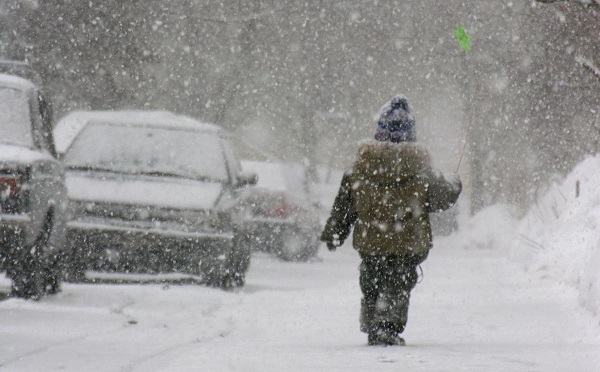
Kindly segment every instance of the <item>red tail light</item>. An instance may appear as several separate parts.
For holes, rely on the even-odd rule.
[[[20,181],[18,177],[14,176],[0,176],[0,199],[5,200],[11,197],[15,196],[20,188]]]
[[[254,211],[256,215],[263,217],[269,218],[284,219],[290,217],[293,213],[293,206],[289,202],[285,196],[286,195],[280,194],[279,195],[272,193],[274,194],[265,194],[259,199],[255,205]]]
[[[19,174],[0,174],[0,210],[3,213],[21,213],[25,212],[28,206],[27,204],[28,198],[28,192],[25,181],[23,176]]]
[[[286,218],[290,216],[292,211],[292,207],[283,200],[282,200],[263,209],[263,213],[265,217],[278,218]]]

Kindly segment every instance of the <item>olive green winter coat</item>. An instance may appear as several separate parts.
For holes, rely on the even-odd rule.
[[[360,144],[357,157],[351,169],[344,176],[329,219],[321,236],[321,240],[336,245],[341,245],[354,225],[353,242],[354,248],[363,254],[397,255],[408,254],[425,255],[432,246],[432,236],[429,216],[430,212],[449,208],[457,199],[461,189],[460,180],[448,181],[439,172],[432,168],[430,155],[424,147],[415,143],[396,143],[367,140]]]

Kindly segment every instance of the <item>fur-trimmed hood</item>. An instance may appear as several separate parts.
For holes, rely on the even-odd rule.
[[[431,167],[431,157],[427,149],[422,145],[412,142],[404,142],[400,143],[384,142],[369,140],[360,141],[357,158],[353,166],[353,172],[374,182],[385,184],[400,183],[417,175],[425,171]]]

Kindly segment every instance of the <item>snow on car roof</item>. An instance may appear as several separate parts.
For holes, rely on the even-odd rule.
[[[218,126],[213,124],[205,123],[183,115],[178,115],[168,111],[126,110],[121,110],[117,111],[75,111],[68,114],[59,121],[54,129],[54,135],[55,145],[58,153],[64,153],[84,126],[91,122],[114,123],[119,123],[125,125],[143,125],[179,128],[187,129],[197,131],[209,131],[217,133],[223,130]]]
[[[285,191],[288,189],[287,182],[283,172],[283,164],[270,162],[246,160],[241,160],[242,168],[247,171],[257,173],[258,179],[256,186],[257,187],[263,188],[276,191]]]
[[[30,81],[26,79],[13,75],[0,73],[0,86],[4,86],[25,91],[30,90],[35,88],[35,85]]]
[[[305,179],[304,172],[304,168],[300,163],[282,162],[272,162],[258,161],[246,159],[241,159],[242,168],[246,171],[253,172],[258,175],[258,179],[256,187],[274,191],[284,191],[289,193],[299,199],[305,200],[309,198],[304,188]]]

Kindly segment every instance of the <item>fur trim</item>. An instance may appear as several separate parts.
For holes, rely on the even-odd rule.
[[[354,164],[354,171],[359,173],[368,178],[382,182],[397,182],[415,176],[431,166],[431,157],[427,149],[422,145],[412,142],[404,142],[400,143],[384,142],[377,141],[373,139],[369,139],[360,141],[358,151],[357,158]]]
[[[365,152],[374,152],[372,153],[388,152],[388,151],[397,153],[400,156],[404,155],[407,156],[416,156],[423,162],[430,164],[432,163],[431,156],[427,148],[422,144],[415,142],[395,143],[378,141],[374,139],[364,139],[358,142],[358,153]]]

